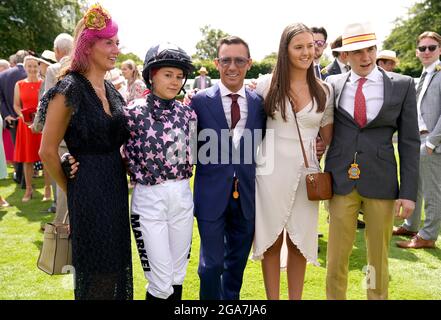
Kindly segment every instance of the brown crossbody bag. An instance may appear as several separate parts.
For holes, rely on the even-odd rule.
[[[327,200],[331,199],[333,194],[332,189],[332,175],[328,172],[318,172],[316,173],[308,173],[306,176],[306,183],[307,193],[308,199],[312,201]],[[290,103],[294,114],[295,119],[301,147],[305,166],[308,170],[309,164],[306,155],[300,131],[297,119],[295,108],[292,102],[291,98],[289,98]]]

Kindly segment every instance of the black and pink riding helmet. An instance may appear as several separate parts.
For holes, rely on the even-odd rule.
[[[151,89],[151,85],[152,69],[157,69],[161,67],[175,67],[180,69],[183,71],[185,79],[181,90],[182,90],[187,80],[188,75],[195,70],[195,69],[191,61],[191,57],[181,48],[173,44],[169,43],[163,44],[158,44],[150,48],[147,53],[144,61],[144,65],[142,75],[145,82],[148,88]]]

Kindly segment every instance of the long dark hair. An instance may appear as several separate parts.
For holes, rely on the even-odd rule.
[[[305,25],[301,23],[296,23],[287,26],[284,30],[281,36],[277,61],[275,68],[274,67],[270,88],[264,102],[265,111],[267,115],[274,119],[274,114],[276,110],[280,109],[281,115],[284,121],[287,121],[286,114],[286,97],[289,97],[290,89],[290,80],[289,75],[290,65],[288,53],[288,46],[293,37],[301,33],[306,32],[312,35],[312,31]],[[319,113],[324,111],[326,103],[326,95],[325,90],[320,80],[315,77],[313,66],[312,62],[307,71],[307,81],[310,93],[313,99],[318,104],[317,111]]]

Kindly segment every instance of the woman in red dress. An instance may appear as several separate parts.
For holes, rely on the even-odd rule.
[[[14,94],[14,111],[18,114],[19,118],[14,155],[14,162],[23,162],[26,187],[26,191],[22,201],[27,203],[32,197],[32,191],[33,163],[40,160],[38,153],[41,141],[41,133],[33,133],[30,127],[33,121],[33,117],[37,109],[39,91],[43,81],[38,78],[38,60],[31,56],[27,56],[24,61],[24,67],[27,74],[27,78],[16,83]],[[44,201],[51,197],[51,186],[49,176],[45,173],[45,184]]]

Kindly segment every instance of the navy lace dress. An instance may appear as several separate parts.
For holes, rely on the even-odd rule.
[[[41,107],[47,109],[48,102],[57,94],[65,95],[66,106],[73,109],[72,117],[64,138],[70,152],[81,165],[75,179],[68,179],[67,194],[73,253],[73,266],[75,270],[75,299],[133,299],[131,247],[126,170],[120,155],[120,147],[129,136],[125,123],[123,110],[124,100],[109,81],[105,83],[107,97],[112,115],[106,113],[90,82],[81,74],[71,72],[43,97]]]

